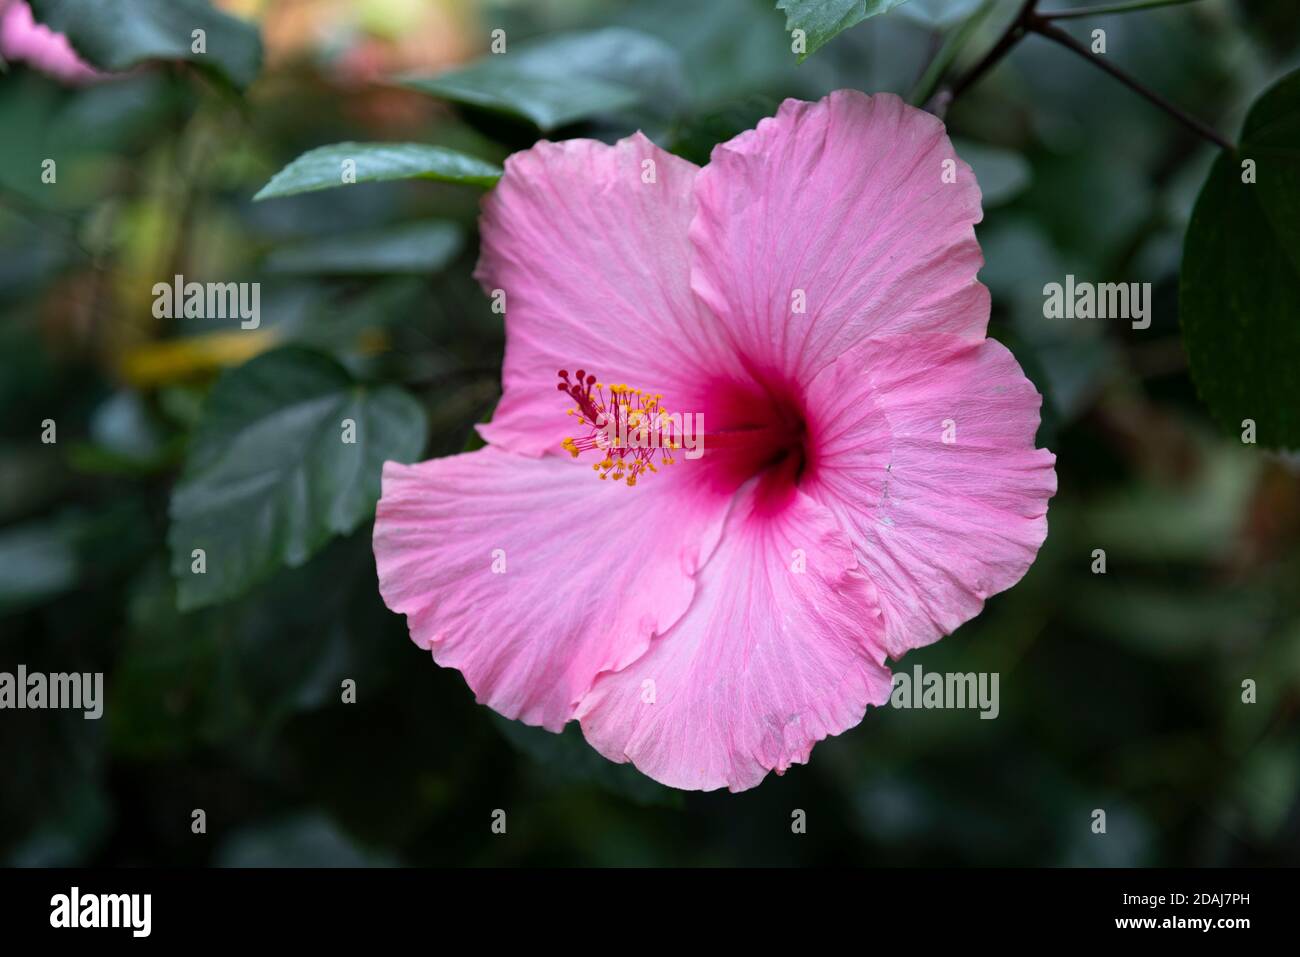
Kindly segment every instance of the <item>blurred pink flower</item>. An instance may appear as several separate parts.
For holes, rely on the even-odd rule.
[[[969,167],[956,158],[941,121],[889,96],[839,91],[816,103],[786,100],[776,116],[715,149],[705,169],[661,150],[639,133],[611,146],[588,140],[542,142],[508,160],[504,177],[485,203],[479,279],[507,296],[504,394],[479,451],[409,466],[386,463],[374,537],[380,589],[389,607],[407,616],[412,639],[444,666],[460,669],[479,700],[506,716],[557,731],[574,718],[597,751],[676,788],[742,790],[809,757],[814,742],[853,726],[890,696],[889,659],[936,640],[979,612],[986,598],[1021,579],[1045,538],[1047,501],[1055,491],[1054,456],[1034,447],[1040,397],[1005,347],[985,337],[990,296],[975,277],[983,261],[972,227],[981,217],[980,193]],[[565,439],[564,402],[586,410],[588,382],[597,371],[605,383],[633,383],[671,410],[704,415],[704,455],[636,475],[580,455]],[[555,374],[562,369],[583,380],[557,397]]]
[[[66,83],[81,83],[102,79],[104,75],[83,62],[74,51],[66,37],[35,21],[30,7],[25,0],[0,0],[0,57],[9,62],[25,62],[34,68]]]

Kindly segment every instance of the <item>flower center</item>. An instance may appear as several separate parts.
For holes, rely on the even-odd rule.
[[[634,487],[639,477],[680,460],[705,457],[708,466],[699,477],[723,491],[731,491],[756,475],[764,474],[768,486],[793,489],[813,467],[812,443],[798,390],[753,381],[715,380],[704,383],[696,398],[704,411],[676,414],[662,407],[662,395],[623,384],[601,384],[595,375],[579,368],[574,376],[561,369],[556,387],[575,403],[565,412],[576,419],[582,431],[563,440],[563,448],[576,458],[589,451],[602,457],[591,466],[601,479],[614,478]],[[706,433],[704,419],[707,414],[709,427]]]
[[[727,379],[710,383],[710,430],[707,436],[714,480],[720,486],[733,488],[756,476],[762,476],[766,490],[793,490],[810,472],[814,464],[814,446],[800,389],[777,377],[769,377],[752,370],[753,377],[742,381]]]
[[[567,370],[559,370],[557,388],[574,400],[575,406],[565,411],[575,418],[583,431],[577,436],[566,437],[561,445],[575,458],[584,452],[598,451],[603,457],[591,466],[602,480],[613,479],[634,487],[642,473],[657,473],[656,460],[665,467],[676,463],[672,452],[683,447],[680,438],[681,420],[660,406],[662,394],[652,394],[625,384],[601,384],[595,375],[578,368],[572,381]]]

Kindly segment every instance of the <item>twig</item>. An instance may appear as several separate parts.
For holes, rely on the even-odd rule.
[[[1197,0],[1137,0],[1132,2],[1108,4],[1066,11],[1039,13],[1040,19],[1052,21],[1083,18],[1133,12],[1166,6],[1186,4]]]
[[[1234,150],[1235,146],[1216,131],[1112,64],[1109,60],[1096,56],[1072,36],[1046,19],[1030,11],[1024,18],[1024,29],[1036,33],[1065,47],[1101,69],[1176,119],[1203,138],[1229,151]]]
[[[951,87],[945,106],[957,97],[976,82],[1005,56],[1025,34],[1027,20],[1033,13],[1038,0],[1024,0],[1018,14],[998,41],[983,58]]]
[[[982,4],[964,21],[960,27],[948,35],[922,75],[918,80],[908,98],[913,105],[923,105],[929,103],[935,96],[945,76],[962,49],[994,7],[996,0],[983,0]]]

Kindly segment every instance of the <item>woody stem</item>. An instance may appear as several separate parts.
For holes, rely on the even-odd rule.
[[[1072,36],[1043,17],[1031,12],[1025,18],[1025,29],[1047,38],[1072,51],[1109,74],[1180,122],[1201,137],[1229,151],[1235,149],[1233,144],[1211,128],[1112,64],[1109,60],[1096,56]]]

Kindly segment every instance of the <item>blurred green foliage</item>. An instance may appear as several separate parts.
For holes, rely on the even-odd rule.
[[[478,199],[508,153],[543,136],[615,138],[637,128],[695,162],[792,96],[814,99],[839,86],[909,94],[977,5],[914,0],[837,33],[825,29],[802,63],[782,26],[807,5],[750,0],[427,4],[412,26],[408,4],[370,0],[363,10],[326,1],[259,8],[265,65],[243,94],[242,58],[224,66],[148,62],[110,82],[68,90],[17,63],[0,78],[0,667],[107,672],[104,721],[66,712],[0,712],[0,859],[11,864],[1049,864],[1169,865],[1300,862],[1300,463],[1220,433],[1194,390],[1178,326],[1181,240],[1215,151],[1083,61],[1033,36],[954,104],[946,120],[986,191],[983,279],[993,291],[993,335],[1009,345],[1046,398],[1040,441],[1056,452],[1060,483],[1043,552],[1025,579],[950,638],[907,657],[931,670],[1000,672],[1001,712],[882,710],[814,750],[813,761],[742,795],[677,793],[595,755],[572,728],[558,736],[503,720],[477,705],[457,673],[436,669],[378,597],[369,540],[380,460],[448,455],[464,448],[497,399],[503,327],[472,278]],[[1300,33],[1290,0],[1209,1],[1104,19],[1110,56],[1223,132],[1236,133],[1252,101],[1300,62]],[[1152,281],[1153,326],[1044,320],[1041,287],[1070,273],[1099,281]],[[260,281],[263,321],[154,318],[151,287],[178,274],[199,281]],[[348,407],[382,436],[353,482],[297,429]],[[288,165],[306,152],[341,143],[402,144],[393,176],[364,174],[348,189],[323,189],[336,163]],[[201,595],[168,572],[190,563],[188,522],[241,545],[244,561],[211,568]],[[954,60],[961,69],[990,47],[1018,3],[1007,0],[970,30]],[[220,494],[252,475],[275,484],[261,505]],[[1234,234],[1235,255],[1272,263],[1271,238]],[[520,58],[482,59],[499,27]],[[118,57],[142,20],[128,19],[112,41]],[[509,812],[509,839],[490,834],[495,808]],[[1109,811],[1105,839],[1088,829],[1096,807]],[[41,161],[57,158],[58,184],[41,183]],[[206,809],[208,834],[191,834],[192,809]],[[807,834],[791,834],[792,810],[807,811]],[[1258,683],[1258,703],[1242,704],[1242,680]],[[39,441],[45,420],[57,423],[57,444]],[[1107,574],[1092,573],[1097,548],[1106,550]],[[340,700],[346,679],[356,682],[356,704]],[[34,3],[52,15],[77,3]]]

